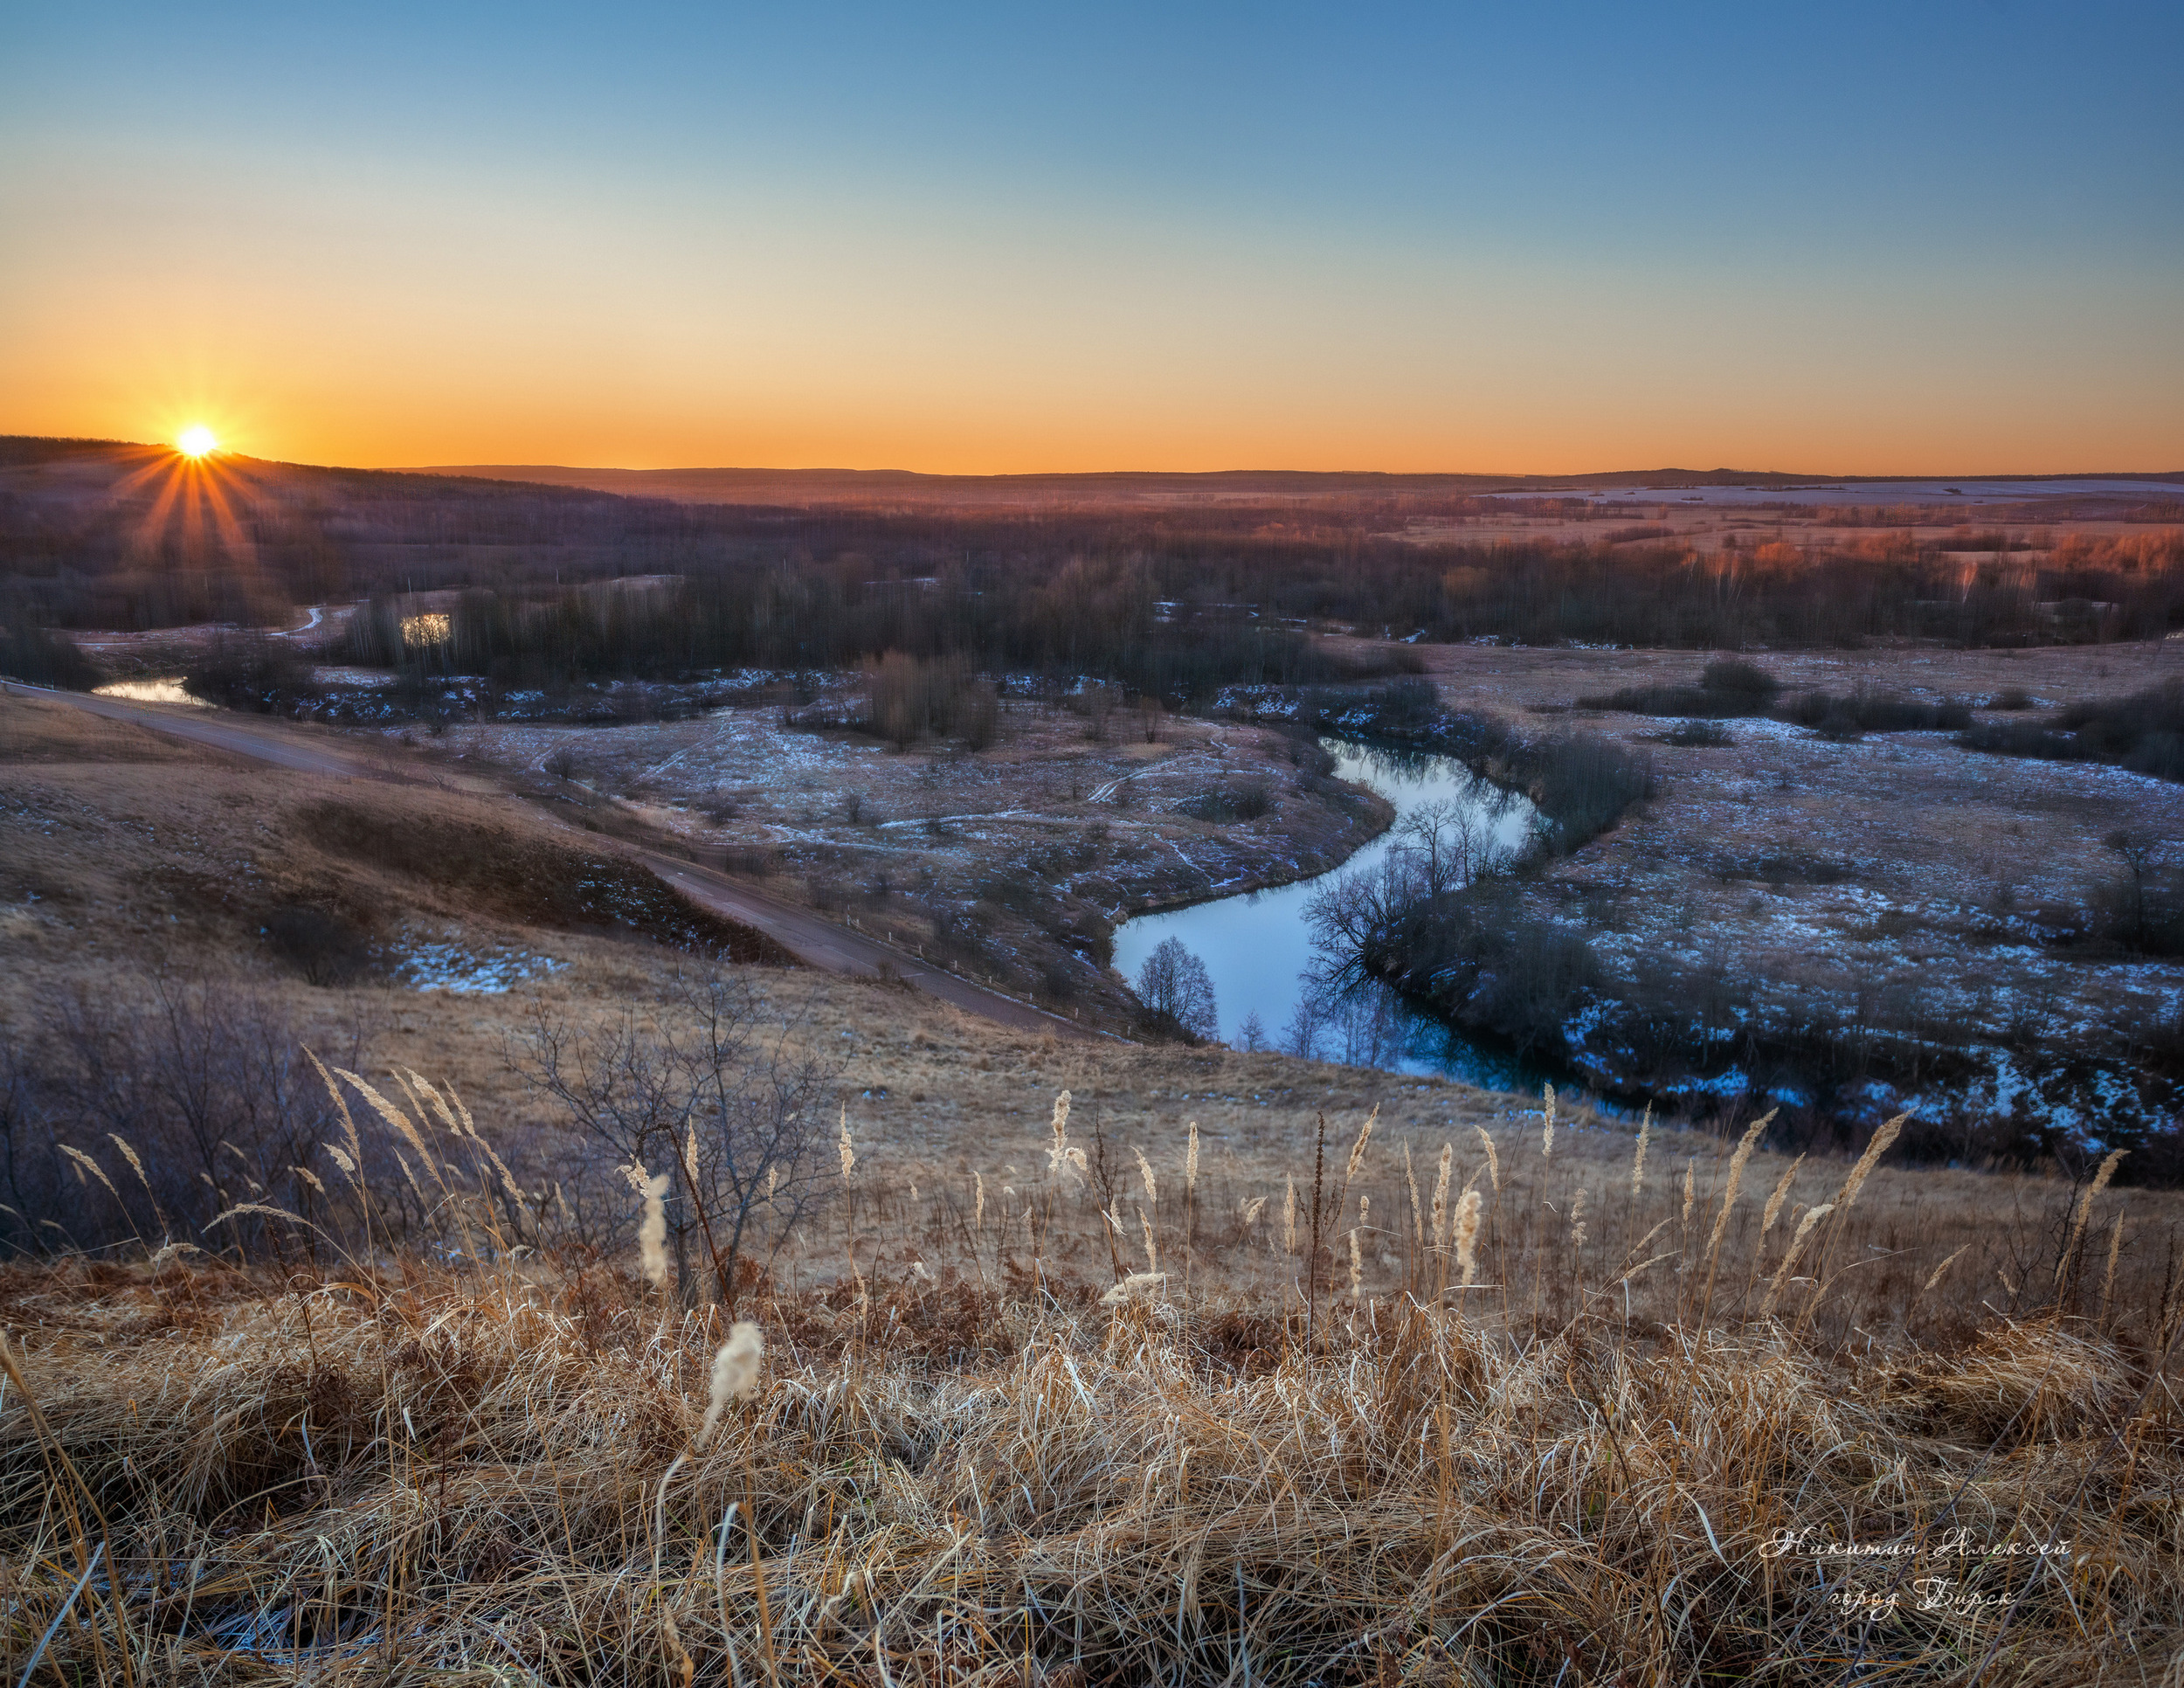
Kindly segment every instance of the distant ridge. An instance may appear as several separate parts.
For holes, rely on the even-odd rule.
[[[646,469],[510,464],[440,465],[380,469],[298,464],[237,457],[261,472],[473,480],[695,503],[1006,506],[1139,503],[1152,507],[1206,502],[1413,496],[1459,496],[1496,492],[1552,494],[1631,488],[1663,491],[1730,487],[1786,493],[1855,484],[1879,488],[1952,480],[2026,483],[2098,481],[2184,488],[2184,469],[2161,473],[2101,471],[1946,476],[1828,474],[1766,470],[1668,467],[1557,475],[1292,470],[1126,471],[980,475],[939,474],[901,469],[704,467]],[[64,464],[133,463],[171,451],[166,444],[55,437],[0,435],[0,471]]]
[[[867,500],[895,495],[924,502],[1005,502],[1125,499],[1162,503],[1188,500],[1379,495],[1458,495],[1500,491],[1541,493],[1634,487],[1662,489],[1732,486],[1788,491],[1810,487],[1925,482],[1946,477],[1849,475],[1752,470],[1664,468],[1560,475],[1270,470],[1132,471],[953,476],[894,469],[694,467],[639,470],[542,465],[438,465],[420,467],[411,473],[550,485],[694,502],[803,502],[843,497]],[[2023,481],[2096,480],[2184,485],[2184,470],[2164,473],[2125,472],[1958,476],[1952,479]]]

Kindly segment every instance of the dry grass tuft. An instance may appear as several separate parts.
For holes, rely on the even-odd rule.
[[[2173,1202],[2139,1193],[2098,1287],[2052,1268],[2081,1247],[2088,1195],[2027,1181],[1965,1215],[1954,1177],[1803,1162],[1759,1170],[1757,1140],[1693,1145],[1680,1186],[1631,1194],[1624,1138],[1565,1115],[1552,1153],[1480,1160],[1453,1206],[1451,1145],[1424,1214],[1410,1156],[1351,1154],[1332,1224],[1299,1225],[1294,1177],[1204,1144],[1187,1218],[1206,1232],[1188,1285],[1157,1267],[1157,1180],[1139,1160],[1146,1270],[1114,1249],[1108,1163],[974,1207],[984,1175],[902,1166],[888,1141],[858,1170],[858,1229],[779,1257],[743,1291],[732,1330],[711,1306],[676,1314],[622,1246],[603,1252],[555,1235],[398,1251],[362,1228],[342,1259],[254,1269],[174,1254],[0,1270],[7,1394],[0,1403],[0,1672],[72,1681],[220,1680],[999,1684],[1070,1681],[1553,1685],[1582,1680],[2080,1684],[2184,1644],[2184,1560],[2176,1551],[2184,1426],[2168,1372],[2184,1315]],[[1067,1138],[1040,1111],[1019,1126],[1019,1160]],[[1999,1270],[2053,1298],[1983,1310]],[[1773,1184],[1766,1213],[1737,1195],[1747,1172]],[[1765,1223],[1796,1200],[1787,1241]],[[1285,1225],[1254,1223],[1287,1191]]]

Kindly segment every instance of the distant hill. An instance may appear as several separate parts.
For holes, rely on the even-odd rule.
[[[1662,468],[1558,475],[1268,470],[952,475],[892,469],[706,467],[645,469],[509,464],[442,465],[375,470],[287,463],[231,455],[223,459],[255,478],[329,474],[353,487],[377,480],[483,481],[691,503],[727,505],[995,508],[1151,507],[1384,498],[1447,498],[1498,492],[1552,494],[1631,488],[1662,490],[1737,487],[1787,493],[1852,481],[1874,486],[1933,481],[1933,476],[1834,475],[1770,470]],[[97,479],[100,465],[120,473],[168,453],[163,444],[32,436],[0,436],[0,471],[55,467]],[[2117,472],[1961,476],[1957,479],[2018,482],[2079,481],[2184,485],[2184,470],[2160,474]]]
[[[535,483],[688,502],[798,505],[852,503],[973,505],[1171,504],[1395,496],[1451,497],[1494,492],[1557,492],[1634,487],[1664,489],[1731,486],[1786,490],[1853,481],[1874,484],[1928,480],[1933,477],[1827,475],[1776,471],[1666,468],[1561,475],[1243,470],[1188,473],[1156,471],[976,476],[930,474],[902,470],[720,468],[621,469],[531,465],[441,465],[419,468],[414,473]],[[2181,471],[2167,474],[2099,474],[2109,481],[2184,481]],[[2085,479],[2090,475],[2008,476],[2014,481]]]

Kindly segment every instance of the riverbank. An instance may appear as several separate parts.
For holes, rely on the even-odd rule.
[[[1616,1095],[1649,1096],[1690,1116],[1780,1105],[1784,1128],[1823,1137],[1851,1133],[1906,1106],[1916,1110],[1906,1148],[1968,1163],[2084,1152],[2091,1142],[2139,1144],[2129,1166],[2153,1177],[2171,1147],[2184,1070],[2184,961],[2136,952],[2110,933],[2118,898],[2161,875],[2159,841],[2184,836],[2184,787],[2118,769],[1984,756],[1943,731],[1828,731],[1770,717],[1738,718],[1682,744],[1672,718],[1582,707],[1578,699],[1635,688],[1696,689],[1706,658],[1669,654],[1417,647],[1446,708],[1495,711],[1511,730],[1584,732],[1654,757],[1658,790],[1607,833],[1490,893],[1434,910],[1384,945],[1374,970],[1461,1025],[1507,1027]],[[2075,702],[2144,688],[2176,658],[2158,646],[2011,653],[1911,650],[1754,656],[1786,688],[1963,705],[1973,721],[2047,719]],[[2126,847],[2141,835],[2154,847],[2138,882]]]
[[[920,953],[1095,1027],[1135,1035],[1156,1031],[1109,965],[1114,924],[1147,908],[1200,901],[1309,878],[1343,861],[1389,824],[1386,806],[1330,778],[1312,741],[1282,730],[1119,708],[1105,695],[1001,699],[989,744],[926,740],[902,751],[832,720],[855,717],[855,681],[844,676],[791,715],[777,703],[726,705],[695,719],[570,726],[495,722],[456,723],[418,743],[453,768],[482,760],[578,807],[613,809],[678,841],[699,854]]]

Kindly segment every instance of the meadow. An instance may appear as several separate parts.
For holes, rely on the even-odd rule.
[[[2184,1312],[2179,1198],[2058,1180],[1897,1169],[1883,1128],[1856,1162],[1769,1156],[1752,1129],[1717,1138],[1533,1112],[1444,1138],[1349,1110],[1276,1142],[1214,1143],[1166,1109],[1165,1131],[1068,1097],[922,1156],[828,1119],[822,1198],[742,1265],[726,1308],[704,1272],[679,1281],[637,1175],[612,1239],[576,1240],[548,1193],[518,1189],[459,1097],[409,1073],[335,1079],[342,1120],[316,1162],[330,1196],[312,1228],[251,1212],[248,1262],[149,1236],[120,1257],[12,1266],[0,1279],[9,1337],[0,1478],[9,1610],[0,1667],[25,1680],[1057,1683],[2034,1682],[2169,1680],[2180,1654],[2179,1417],[2170,1361]],[[429,1198],[397,1223],[383,1191],[405,1179]]]

